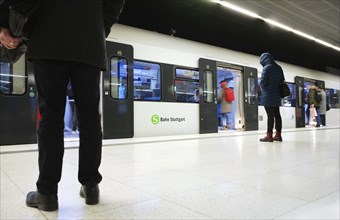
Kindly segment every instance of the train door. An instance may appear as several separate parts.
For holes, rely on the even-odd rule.
[[[37,113],[36,91],[33,74],[32,67],[29,63],[26,63],[24,56],[14,64],[0,62],[0,119],[0,145],[25,144],[32,143],[36,143]]]
[[[218,133],[217,105],[217,96],[216,87],[217,89],[216,80],[216,61],[199,58],[199,89],[200,97],[199,106],[200,128],[199,130],[200,134],[207,133]]]
[[[302,115],[298,115],[302,118],[297,119],[296,126],[297,127],[313,126],[317,124],[316,118],[311,117],[310,112],[308,97],[308,90],[310,86],[320,86],[324,88],[325,84],[325,82],[321,80],[314,79],[308,78],[304,78],[298,76],[294,79],[299,81],[301,87],[298,87],[300,90],[302,86],[302,88],[303,94],[302,92],[298,94],[300,96],[296,98],[298,98],[303,97],[301,98],[303,102],[302,106],[298,106],[296,109],[297,113],[301,113],[299,112],[303,110]]]
[[[296,76],[294,80],[295,81],[296,91],[296,103],[295,112],[296,124],[296,128],[303,127],[305,127],[306,120],[305,107],[305,85],[304,78],[299,76]]]
[[[245,131],[258,130],[258,95],[257,91],[258,91],[257,68],[246,67],[245,65],[244,69],[243,80],[243,84],[244,106],[244,117],[245,115],[244,129]]]
[[[78,121],[76,111],[76,107],[71,83],[69,82],[67,86],[67,96],[65,109],[64,120],[64,140],[67,141],[72,141],[79,138],[78,123]]]
[[[134,134],[133,102],[134,98],[133,91],[133,47],[130,45],[121,44],[112,42],[107,42],[108,71],[103,72],[103,92],[102,96],[103,126],[103,133],[104,139],[125,138],[131,138]]]

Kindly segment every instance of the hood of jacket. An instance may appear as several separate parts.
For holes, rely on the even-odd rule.
[[[269,64],[275,64],[275,63],[274,59],[270,53],[266,52],[267,53],[263,53],[260,57],[260,63],[263,67]]]

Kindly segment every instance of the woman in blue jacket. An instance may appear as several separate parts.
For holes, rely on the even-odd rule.
[[[260,141],[265,142],[282,141],[281,133],[282,125],[282,121],[279,108],[281,105],[280,84],[284,79],[282,68],[274,61],[274,59],[270,53],[263,53],[260,57],[260,63],[263,67],[261,79],[260,84],[262,90],[261,101],[262,99],[262,104],[265,108],[267,115],[267,135],[263,138],[260,139]],[[274,137],[273,136],[274,121],[275,125],[276,133]]]

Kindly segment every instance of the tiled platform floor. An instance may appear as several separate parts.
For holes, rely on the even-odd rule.
[[[77,180],[77,169],[78,151],[72,144],[65,152],[62,180],[59,185],[59,210],[54,212],[46,212],[25,206],[25,197],[27,192],[35,189],[35,183],[38,173],[36,145],[1,147],[1,182],[0,219],[339,219],[339,128],[293,129],[283,133],[284,142],[262,143],[257,140],[264,135],[259,132],[236,132],[214,135],[183,136],[170,139],[143,139],[139,141],[135,139],[107,142],[103,148],[103,155],[101,169],[103,180],[100,186],[101,191],[100,204],[93,206],[85,205],[84,201],[79,195],[80,185]],[[28,151],[21,151],[27,147]]]

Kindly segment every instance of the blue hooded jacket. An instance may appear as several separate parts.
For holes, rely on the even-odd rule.
[[[282,68],[274,61],[274,59],[270,53],[263,53],[260,57],[260,63],[263,67],[261,79],[260,84],[262,90],[261,101],[263,106],[268,107],[277,107],[281,106],[280,85],[281,81],[282,83],[284,79]]]

